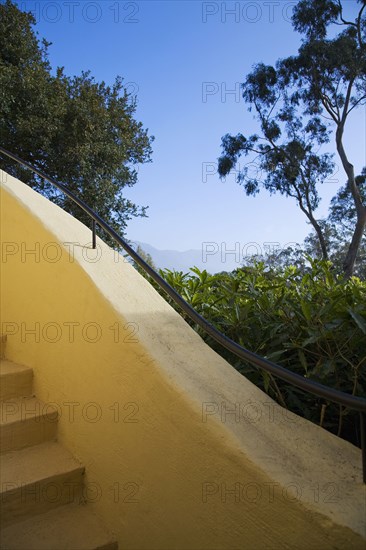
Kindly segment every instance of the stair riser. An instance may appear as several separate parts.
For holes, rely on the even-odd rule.
[[[81,467],[74,471],[61,474],[41,481],[26,485],[18,486],[14,483],[8,482],[1,489],[1,526],[3,527],[35,515],[43,513],[66,504],[79,503],[84,498],[83,491],[83,475],[84,469]]]
[[[33,374],[31,370],[20,373],[12,374],[13,375],[2,376],[0,380],[0,400],[4,400],[15,397],[19,397],[28,396],[32,394],[32,382]]]
[[[15,405],[10,402],[3,408],[3,417],[0,422],[8,422],[4,425],[0,425],[0,448],[2,453],[36,445],[51,440],[56,439],[57,429],[57,413],[51,410],[48,412],[46,410],[38,416],[29,418],[30,412],[26,407],[22,410],[21,421],[9,422],[13,414],[15,417]]]

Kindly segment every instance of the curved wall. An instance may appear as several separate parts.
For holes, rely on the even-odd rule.
[[[2,332],[8,334],[6,357],[34,368],[35,392],[45,403],[56,403],[60,413],[59,438],[86,466],[86,496],[118,538],[121,549],[136,550],[291,549],[363,548],[365,532],[365,502],[361,476],[361,457],[358,449],[278,406],[211,350],[135,269],[99,239],[97,253],[90,248],[91,234],[88,228],[17,180],[1,171],[1,231],[2,247],[1,270],[1,310]]]

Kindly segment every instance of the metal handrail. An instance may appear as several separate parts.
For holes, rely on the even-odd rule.
[[[96,242],[95,233],[95,225],[97,224],[119,244],[143,270],[154,280],[193,321],[218,343],[241,359],[247,361],[277,377],[309,393],[358,411],[360,415],[361,439],[363,474],[363,481],[366,485],[366,423],[365,419],[366,409],[366,399],[346,393],[305,378],[246,349],[227,337],[213,326],[182,298],[178,292],[172,287],[122,238],[95,212],[83,201],[76,196],[63,184],[57,182],[52,178],[45,175],[42,171],[0,146],[0,152],[25,167],[63,192],[88,214],[92,219],[93,241],[94,247]]]

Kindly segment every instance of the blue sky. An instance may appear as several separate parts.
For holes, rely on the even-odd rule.
[[[204,242],[226,243],[227,249],[254,241],[264,250],[264,243],[275,242],[282,246],[289,242],[302,241],[310,229],[294,201],[262,192],[255,198],[247,197],[232,174],[222,183],[214,171],[220,153],[221,137],[226,133],[255,133],[257,126],[240,97],[239,84],[257,61],[272,64],[279,58],[296,53],[301,37],[293,32],[290,20],[291,11],[296,2],[280,0],[234,2],[160,1],[35,1],[18,1],[20,7],[36,14],[38,34],[51,42],[50,59],[53,66],[64,66],[66,74],[73,75],[89,69],[96,79],[112,83],[116,75],[121,75],[130,92],[137,92],[138,104],[136,116],[155,138],[152,162],[139,168],[139,182],[125,194],[139,205],[149,205],[148,219],[137,218],[129,223],[127,235],[130,239],[149,243],[159,249],[200,249]],[[351,159],[358,173],[366,162],[365,153],[366,113],[364,108],[355,113],[346,137]],[[322,187],[323,200],[318,212],[319,217],[325,214],[331,197],[346,179],[340,166],[338,170]],[[350,0],[347,7],[351,14],[357,7],[356,0]]]

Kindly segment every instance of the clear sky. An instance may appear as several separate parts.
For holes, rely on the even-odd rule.
[[[257,61],[272,64],[280,57],[295,54],[300,43],[300,36],[293,32],[290,20],[292,8],[297,2],[281,0],[267,0],[216,2],[186,1],[81,1],[18,1],[20,8],[35,13],[39,35],[52,42],[50,59],[53,66],[64,66],[66,74],[73,75],[89,69],[96,79],[112,83],[116,75],[121,75],[130,92],[137,92],[138,104],[136,116],[154,137],[152,163],[139,168],[139,182],[125,194],[139,205],[148,205],[148,219],[137,218],[129,223],[127,235],[130,239],[149,243],[157,248],[181,250],[201,248],[203,242],[226,243],[227,249],[254,241],[263,249],[264,243],[277,242],[282,246],[289,242],[302,241],[310,229],[293,200],[269,195],[263,191],[256,197],[247,197],[232,174],[222,183],[215,172],[220,151],[221,137],[226,133],[253,133],[258,128],[240,96],[239,84]],[[354,115],[346,137],[346,143],[357,172],[366,164],[366,113],[364,108]],[[337,172],[323,184],[323,199],[317,216],[326,214],[329,200],[346,179],[337,159]],[[353,13],[357,7],[356,0],[348,0],[348,11]]]

